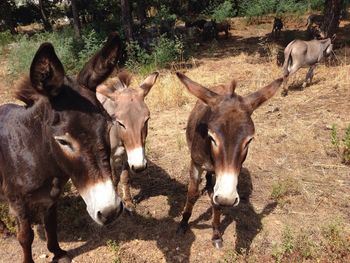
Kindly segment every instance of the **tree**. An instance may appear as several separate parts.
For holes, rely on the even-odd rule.
[[[130,42],[132,39],[132,19],[130,5],[129,0],[121,0],[121,13],[122,25],[125,36],[127,41]]]
[[[47,16],[46,13],[45,8],[44,10],[43,0],[39,0],[39,7],[42,19],[44,25],[44,29],[47,31],[52,31],[52,26],[49,21]]]
[[[76,0],[71,0],[71,4],[73,19],[73,25],[76,39],[77,38],[81,38],[81,26],[79,18],[78,10],[77,9]]]
[[[11,33],[14,34],[16,33],[16,28],[17,24],[14,13],[15,13],[16,6],[14,1],[12,0],[3,0],[1,1],[0,2],[0,31],[6,30],[10,30]]]
[[[322,25],[321,29],[325,37],[332,37],[333,35],[337,30],[339,26],[339,24],[340,16],[343,5],[343,0],[327,0],[325,1],[324,14],[324,21]]]

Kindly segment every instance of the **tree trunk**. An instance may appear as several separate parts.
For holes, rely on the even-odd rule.
[[[76,0],[71,0],[71,5],[73,17],[73,26],[75,34],[75,37],[79,39],[81,38],[81,26],[79,18],[79,16],[76,4]]]
[[[47,31],[52,31],[52,26],[49,21],[44,9],[43,2],[43,0],[39,0],[39,7],[42,19],[43,20],[44,28]]]
[[[335,32],[337,31],[339,24],[340,16],[343,4],[343,0],[327,0],[325,1],[324,14],[324,21],[322,25],[321,29],[323,33],[326,38],[331,37],[332,37]]]
[[[137,4],[137,15],[139,19],[141,24],[144,24],[146,20],[147,15],[146,14],[146,6],[145,1],[138,1]]]
[[[121,8],[122,24],[124,33],[127,41],[130,42],[132,39],[132,22],[131,11],[130,7],[129,0],[121,0]]]

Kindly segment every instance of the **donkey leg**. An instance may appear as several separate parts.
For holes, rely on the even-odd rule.
[[[305,80],[302,85],[303,90],[305,87],[306,89],[307,83],[308,85],[308,80],[310,80],[309,84],[310,83],[311,83],[312,78],[313,74],[314,66],[311,66],[308,71],[306,75]]]
[[[47,246],[48,250],[54,254],[53,262],[65,263],[69,263],[72,261],[71,260],[68,256],[66,251],[62,250],[59,245],[57,237],[57,205],[55,204],[50,208],[49,209],[44,217],[44,222],[45,230],[47,241]]]
[[[283,96],[287,96],[288,94],[288,84],[287,86],[288,82],[288,76],[285,76],[283,80],[282,89],[281,95]]]
[[[10,230],[9,230],[4,222],[0,220],[0,234],[4,237],[2,238],[6,238],[9,237],[13,235]]]
[[[190,171],[190,181],[189,181],[187,197],[185,206],[184,211],[182,215],[182,219],[179,226],[177,230],[178,233],[185,233],[188,228],[188,222],[190,217],[192,213],[193,207],[198,198],[200,194],[199,189],[200,178],[201,176],[202,170],[199,166],[198,168],[191,160]]]
[[[122,190],[123,196],[124,206],[128,211],[133,212],[135,211],[135,205],[133,204],[131,195],[130,191],[130,187],[129,168],[128,164],[125,164],[124,162],[121,174],[120,179]]]
[[[17,225],[18,229],[17,234],[17,238],[22,248],[24,256],[23,262],[26,263],[34,263],[32,256],[32,248],[31,250],[32,243],[34,239],[34,233],[31,227],[30,221],[25,217],[17,217]]]
[[[213,246],[217,248],[221,248],[223,245],[223,240],[219,229],[221,212],[219,207],[213,204],[212,206],[213,214],[213,218],[212,225],[213,231],[212,242]]]

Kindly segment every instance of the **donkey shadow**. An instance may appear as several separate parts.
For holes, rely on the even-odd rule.
[[[79,240],[86,241],[83,245],[67,251],[73,258],[104,245],[110,240],[118,242],[132,242],[133,240],[156,241],[156,245],[163,254],[167,262],[189,262],[191,251],[191,246],[195,239],[193,232],[190,229],[185,236],[176,236],[175,233],[179,222],[175,221],[174,217],[178,216],[182,210],[186,195],[187,186],[170,177],[162,168],[151,162],[148,168],[143,173],[131,175],[132,181],[131,186],[140,190],[136,197],[140,204],[136,204],[136,211],[132,214],[125,212],[114,222],[110,225],[100,228],[89,217],[85,209],[85,205],[81,198],[75,194],[70,194],[65,196],[59,200],[58,215],[58,235],[60,242],[75,242]],[[166,196],[168,200],[169,208],[167,215],[159,218],[154,217],[147,210],[147,206],[142,208],[142,202],[151,197],[159,196],[161,195]],[[129,256],[140,256],[135,254]],[[134,261],[138,261],[135,257]],[[83,228],[80,226],[87,226]]]
[[[222,208],[222,218],[220,225],[220,230],[223,235],[224,243],[225,239],[224,233],[228,226],[235,220],[236,226],[236,232],[235,251],[238,253],[248,253],[252,243],[257,234],[262,230],[262,219],[271,213],[277,207],[277,202],[268,203],[263,209],[261,213],[257,213],[250,201],[250,197],[253,191],[253,187],[250,174],[247,169],[243,168],[240,174],[238,182],[238,191],[240,198],[240,203],[237,207],[227,208]],[[211,206],[208,210],[191,223],[191,227],[198,228],[205,228],[205,226],[198,223],[204,220],[210,220],[212,216]]]

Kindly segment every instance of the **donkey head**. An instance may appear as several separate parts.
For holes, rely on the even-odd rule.
[[[29,107],[42,109],[43,123],[44,130],[42,138],[38,138],[38,143],[49,143],[50,152],[47,152],[48,166],[60,168],[56,173],[62,176],[70,177],[87,205],[87,210],[92,218],[99,224],[106,224],[119,215],[122,210],[121,200],[117,194],[112,183],[111,170],[109,162],[110,153],[109,142],[109,130],[112,124],[110,118],[96,98],[96,86],[102,82],[111,72],[117,63],[117,57],[120,47],[119,35],[115,33],[110,35],[105,45],[85,66],[76,79],[65,76],[64,68],[55,53],[53,46],[49,43],[42,44],[35,55],[30,68],[30,84],[18,91],[17,97],[26,103]]]
[[[216,176],[216,180],[214,188],[213,199],[214,204],[219,205],[238,205],[239,201],[239,196],[237,190],[238,177],[243,163],[247,154],[249,145],[253,138],[254,134],[254,124],[251,118],[252,112],[265,101],[274,95],[277,89],[282,84],[282,78],[275,81],[260,90],[253,93],[245,97],[238,96],[235,92],[236,83],[233,81],[228,85],[224,87],[224,92],[217,93],[208,89],[193,81],[181,73],[176,74],[189,91],[208,107],[208,117],[201,125],[207,127],[199,132],[197,128],[198,136],[204,137],[206,146],[206,150],[209,154]],[[191,152],[192,156],[196,150],[192,147]]]
[[[100,85],[97,90],[98,98],[105,107],[115,122],[115,129],[116,133],[114,135],[122,141],[127,153],[128,163],[131,170],[136,172],[144,170],[147,165],[147,161],[145,157],[145,143],[148,131],[148,121],[150,117],[150,113],[144,99],[152,87],[155,83],[159,73],[155,72],[147,77],[138,88],[128,88],[130,81],[130,76],[125,71],[118,75],[118,79],[110,86],[104,85]],[[106,106],[106,102],[109,102],[110,107]]]

